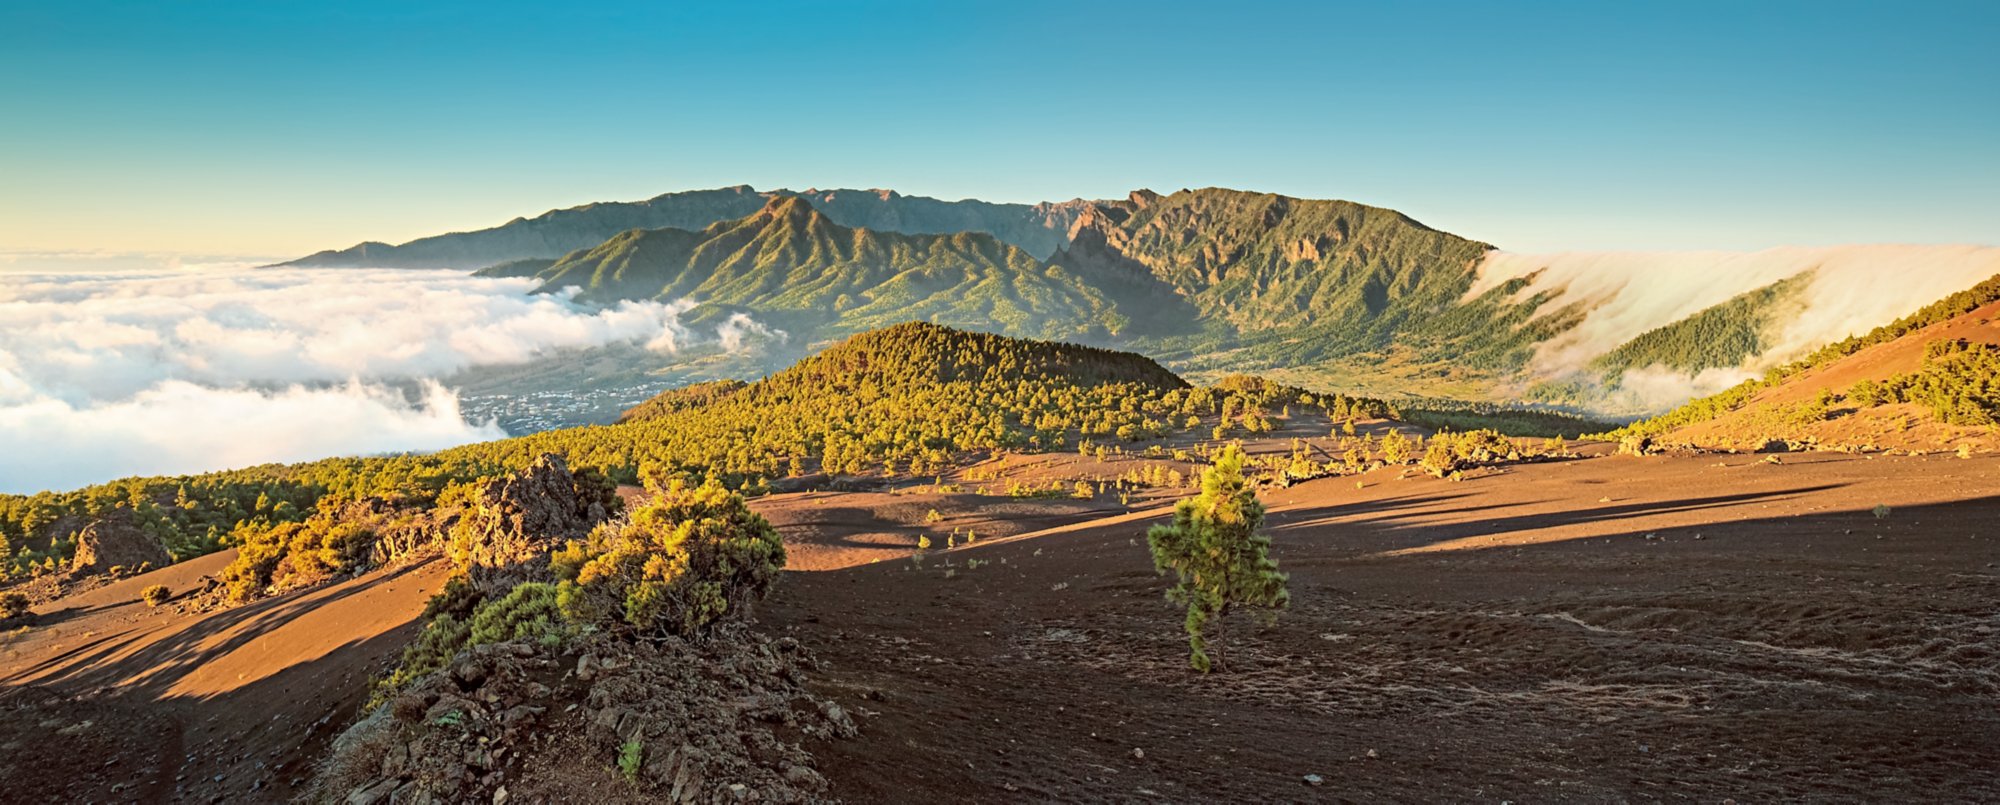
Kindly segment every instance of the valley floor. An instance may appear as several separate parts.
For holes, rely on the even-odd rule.
[[[1167,515],[1171,496],[1156,493],[1129,501],[1032,501],[933,492],[787,493],[756,501],[793,543],[794,567],[760,613],[765,629],[800,639],[823,661],[814,685],[859,717],[861,737],[809,746],[846,801],[1421,800],[1824,799],[1992,801],[2000,796],[2000,520],[2000,458],[1827,454],[1592,457],[1479,471],[1458,483],[1387,470],[1263,491],[1278,560],[1291,577],[1292,607],[1270,627],[1232,615],[1219,639],[1226,671],[1204,677],[1188,673],[1179,612],[1162,599],[1142,531]],[[443,572],[435,566],[399,569],[203,616],[148,609],[134,600],[144,584],[190,587],[227,555],[179,565],[44,607],[43,624],[0,642],[0,763],[10,800],[261,800],[287,797],[365,697],[369,680],[397,651]],[[909,558],[912,534],[975,529],[977,544]],[[1069,456],[1019,457],[1008,473],[1056,473]],[[606,757],[604,783],[578,800],[623,799]]]

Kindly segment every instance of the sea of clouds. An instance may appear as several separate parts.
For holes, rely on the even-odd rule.
[[[1516,277],[1535,277],[1517,298],[1549,290],[1560,294],[1540,310],[1545,314],[1581,301],[1589,310],[1580,324],[1540,346],[1528,369],[1537,377],[1552,378],[1579,373],[1592,360],[1646,332],[1678,321],[1736,296],[1810,270],[1814,273],[1797,310],[1773,336],[1773,347],[1741,367],[1710,369],[1693,376],[1655,366],[1633,368],[1623,378],[1623,406],[1657,409],[1726,388],[1833,341],[1870,330],[2000,273],[2000,247],[1947,245],[1852,245],[1828,247],[1786,247],[1755,251],[1492,253],[1482,262],[1470,298]]]
[[[733,317],[713,332],[691,333],[679,320],[688,303],[629,302],[602,309],[576,304],[568,294],[532,295],[529,280],[478,278],[451,271],[257,269],[242,265],[93,260],[85,271],[58,260],[0,260],[0,492],[66,489],[123,476],[185,473],[336,456],[431,450],[505,436],[495,424],[466,422],[453,392],[432,380],[470,367],[524,362],[559,351],[630,343],[669,353],[700,341],[733,349],[770,331],[744,316]]]

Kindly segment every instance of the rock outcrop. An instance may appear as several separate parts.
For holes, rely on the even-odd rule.
[[[625,777],[638,800],[682,803],[739,801],[804,802],[825,800],[829,788],[801,741],[852,737],[859,729],[842,707],[807,691],[802,676],[815,662],[795,640],[765,638],[737,624],[699,641],[629,642],[600,633],[559,648],[524,640],[480,646],[461,654],[450,665],[380,707],[337,739],[316,783],[318,800],[354,803],[560,801],[571,797],[567,782],[615,774]]]
[[[541,560],[567,540],[584,538],[594,526],[608,518],[615,506],[615,493],[610,484],[572,473],[559,455],[544,454],[529,467],[514,475],[486,482],[449,527],[448,553],[480,589],[495,589],[546,572],[546,563]]]
[[[172,558],[158,538],[143,528],[130,510],[121,508],[112,510],[86,526],[78,535],[75,553],[70,567],[73,574],[92,574],[104,572],[116,567],[136,569],[144,565],[161,567],[171,563]]]

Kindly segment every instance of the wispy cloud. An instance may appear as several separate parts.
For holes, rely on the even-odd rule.
[[[1789,247],[1758,251],[1491,253],[1481,266],[1472,296],[1517,277],[1536,277],[1520,296],[1551,290],[1561,294],[1542,310],[1547,313],[1577,302],[1589,308],[1580,324],[1540,346],[1529,368],[1538,376],[1553,377],[1577,372],[1593,360],[1645,332],[1678,321],[1738,295],[1811,270],[1814,276],[1803,292],[1800,309],[1771,334],[1773,347],[1741,367],[1692,375],[1639,366],[1625,378],[1626,390],[1640,407],[1661,407],[1725,387],[1832,341],[1866,331],[2000,273],[2000,246],[1855,245],[1832,247]]]

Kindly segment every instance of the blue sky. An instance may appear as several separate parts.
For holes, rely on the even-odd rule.
[[[1682,2],[1466,3],[820,3],[690,4],[120,3],[12,1],[0,8],[0,251],[85,250],[277,255],[489,225],[554,207],[739,183],[768,187],[892,187],[911,194],[1027,201],[1218,185],[1394,206],[1435,226],[1516,250],[1733,248],[1859,242],[2000,242],[2000,3]]]

